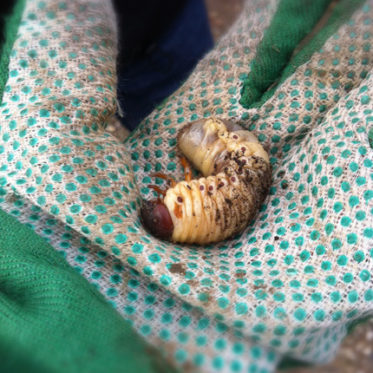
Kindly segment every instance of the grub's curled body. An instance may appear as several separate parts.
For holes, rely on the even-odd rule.
[[[267,194],[271,179],[271,170],[267,154],[254,135],[237,125],[224,121],[213,119],[192,122],[181,130],[178,136],[178,148],[187,158],[204,176],[199,179],[179,182],[166,191],[163,201],[145,202],[141,212],[143,223],[151,233],[160,238],[178,242],[204,244],[223,240],[244,229],[253,218]]]

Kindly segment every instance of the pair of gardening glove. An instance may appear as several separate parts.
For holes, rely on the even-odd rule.
[[[369,140],[372,116],[372,1],[258,1],[250,1],[233,27],[201,62],[182,87],[154,111],[123,144],[104,131],[104,127],[116,110],[115,85],[115,27],[110,3],[100,1],[67,3],[27,1],[9,63],[9,78],[4,91],[0,137],[2,198],[1,208],[32,228],[65,255],[66,261],[97,287],[147,341],[164,350],[176,366],[204,371],[231,371],[270,372],[285,356],[318,364],[332,359],[351,322],[371,314],[373,308],[372,269],[372,150]],[[162,242],[148,234],[139,221],[138,213],[142,198],[155,198],[148,185],[163,182],[150,176],[154,172],[170,173],[181,179],[182,171],[176,150],[177,133],[187,122],[211,116],[232,120],[253,132],[269,153],[273,180],[269,195],[255,219],[245,231],[228,241],[203,247]]]

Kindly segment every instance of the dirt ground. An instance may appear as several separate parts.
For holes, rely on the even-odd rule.
[[[373,373],[373,318],[371,320],[357,326],[344,340],[334,361],[324,366],[316,366],[304,368],[294,368],[282,370],[281,373]],[[213,35],[216,40],[227,30],[234,21],[241,10],[243,5],[243,0],[205,0],[208,11],[209,19]],[[114,122],[107,127],[108,131],[112,132],[118,137],[123,140],[129,133],[121,126],[119,122]]]

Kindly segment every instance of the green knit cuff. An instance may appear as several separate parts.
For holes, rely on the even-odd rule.
[[[1,32],[3,36],[1,39],[0,52],[0,101],[1,103],[5,85],[8,78],[8,69],[10,54],[16,37],[19,24],[21,20],[22,15],[25,5],[25,0],[17,0],[12,5],[8,11],[0,14],[0,19],[2,19],[2,24],[3,26]]]
[[[259,46],[255,57],[251,64],[251,70],[242,87],[240,104],[245,108],[260,107],[273,95],[277,88],[303,64],[309,60],[314,52],[318,51],[323,46],[327,39],[337,31],[339,27],[347,21],[355,10],[363,4],[365,0],[342,0],[336,4],[328,0],[319,0],[313,1],[303,0],[299,1],[287,0],[281,0],[270,26],[266,31],[263,39]]]

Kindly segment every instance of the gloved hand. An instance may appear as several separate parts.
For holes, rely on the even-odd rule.
[[[195,363],[204,370],[273,369],[282,354],[314,362],[326,361],[332,357],[350,322],[371,312],[372,230],[368,223],[371,212],[372,181],[369,175],[372,159],[367,126],[371,113],[370,92],[372,84],[368,69],[371,56],[371,0],[366,3],[342,1],[336,5],[328,20],[322,18],[327,8],[327,2],[256,1],[249,4],[233,28],[201,63],[185,84],[146,120],[122,147],[99,127],[114,109],[110,73],[105,75],[114,60],[113,51],[106,42],[97,43],[98,29],[82,50],[84,62],[63,58],[80,46],[66,41],[75,39],[73,31],[55,21],[40,25],[49,13],[43,10],[35,22],[40,27],[54,26],[63,35],[64,47],[49,39],[61,56],[59,60],[49,56],[36,37],[26,45],[22,40],[32,20],[22,26],[10,64],[10,77],[4,99],[6,109],[2,136],[16,144],[5,150],[9,161],[1,168],[4,175],[4,209],[22,211],[22,221],[39,216],[32,224],[43,235],[53,234],[53,245],[65,249],[71,264],[79,264],[83,275],[100,284],[102,291],[116,303],[150,341],[173,347],[169,352],[178,364]],[[139,196],[149,197],[150,174],[156,170],[182,177],[175,149],[177,131],[187,122],[212,115],[233,120],[254,132],[270,153],[273,170],[273,183],[269,197],[253,224],[238,237],[218,245],[201,248],[175,245],[157,240],[144,231],[138,219]],[[27,117],[12,99],[24,83],[11,75],[14,66],[33,59],[28,54],[34,47],[56,70],[46,84],[53,104],[43,98],[40,105],[29,105]],[[135,269],[113,278],[117,263],[97,249],[82,248],[90,245],[78,232]],[[36,83],[21,99],[25,102],[41,91]],[[32,204],[55,216],[62,224],[39,212],[31,214]],[[106,14],[100,9],[92,18],[99,24]],[[22,196],[15,207],[8,193],[15,193]],[[306,39],[321,18],[324,24]],[[64,10],[58,10],[59,21],[68,17]],[[97,60],[105,63],[105,68],[98,71]],[[66,87],[60,87],[65,76],[70,77]],[[46,234],[48,219],[55,222]],[[27,65],[22,74],[31,73]],[[64,71],[69,65],[72,75]]]
[[[133,167],[142,188],[150,181],[144,177],[155,171],[170,172],[177,168],[177,160],[172,158],[177,130],[184,124],[195,119],[213,115],[232,120],[253,131],[269,151],[273,168],[273,182],[269,198],[252,226],[232,241],[203,250],[193,252],[192,260],[187,249],[177,250],[178,258],[186,269],[195,263],[192,286],[188,286],[188,280],[180,273],[170,275],[170,285],[179,295],[204,308],[206,313],[219,315],[229,325],[240,323],[240,331],[277,351],[303,360],[322,362],[332,358],[351,321],[371,312],[372,304],[372,229],[371,225],[372,201],[372,151],[367,140],[371,115],[371,100],[368,95],[372,88],[371,65],[371,3],[341,2],[332,9],[328,19],[321,17],[328,4],[320,2],[279,2],[274,15],[266,14],[269,28],[262,34],[265,15],[258,12],[253,19],[242,17],[231,31],[199,66],[186,84],[143,124],[128,142],[133,150]],[[146,154],[159,155],[160,159],[146,158]],[[305,26],[310,34],[301,34]],[[163,271],[154,270],[154,276]]]

